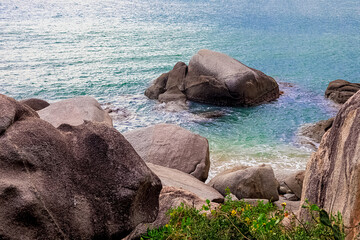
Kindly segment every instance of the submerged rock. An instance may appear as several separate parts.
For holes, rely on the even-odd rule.
[[[304,143],[307,143],[311,145],[318,145],[326,131],[328,131],[331,127],[333,123],[334,119],[335,118],[331,118],[327,120],[322,120],[314,124],[308,124],[301,127],[299,131],[300,136],[305,136],[303,137],[309,138],[307,140],[303,138],[300,140]]]
[[[344,103],[359,90],[360,90],[360,83],[351,83],[347,81],[339,79],[331,82],[329,84],[325,92],[325,97],[326,97],[332,100],[337,103],[342,104]]]
[[[62,125],[57,129],[47,122],[39,118],[36,112],[27,106],[0,94],[0,126],[2,130],[0,134],[0,239],[120,239],[128,234],[139,224],[143,222],[151,222],[155,220],[158,212],[158,198],[161,188],[161,183],[158,177],[150,170],[123,136],[113,128],[105,124],[88,122],[78,126]]]
[[[240,62],[224,54],[208,50],[202,49],[190,59],[189,66],[182,62],[178,62],[170,72],[163,74],[153,82],[153,84],[145,91],[145,95],[152,99],[159,99],[160,101],[187,100],[218,105],[241,106],[251,106],[274,100],[278,98],[280,94],[278,85],[274,79],[258,70],[248,67]]]
[[[91,97],[87,96],[82,96],[59,101],[51,104],[47,107],[39,111],[38,112],[40,118],[50,123],[56,128],[62,124],[67,124],[75,126],[80,125],[85,121],[100,122],[104,123],[112,127],[112,120],[108,113],[102,109],[100,105],[97,100]]]
[[[339,211],[342,215],[345,226],[349,227],[353,227],[359,224],[360,220],[360,137],[360,92],[358,92],[342,106],[334,120],[332,127],[323,137],[319,148],[316,153],[312,155],[307,165],[303,186],[302,195],[302,205],[307,198],[311,204],[315,204],[329,212],[335,214]],[[346,239],[353,239],[360,232],[359,228],[352,228]],[[309,219],[308,213],[300,208],[300,215],[302,218]]]
[[[239,199],[247,198],[260,199],[267,199],[271,201],[277,201],[279,198],[278,192],[278,188],[279,184],[275,178],[273,169],[269,166],[263,164],[258,167],[244,167],[231,169],[219,174],[212,179],[209,183],[209,185],[217,190],[224,196],[226,195],[226,188],[229,188],[231,192]]]
[[[207,179],[210,166],[209,151],[209,147],[207,139],[199,135],[173,124],[160,124],[144,128],[140,128],[126,133],[124,135],[144,161],[162,166],[179,170],[192,175],[202,181]]]

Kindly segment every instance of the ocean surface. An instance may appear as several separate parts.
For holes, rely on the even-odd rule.
[[[313,148],[299,142],[298,130],[300,126],[334,116],[339,108],[323,96],[329,82],[338,78],[360,83],[360,0],[225,0],[172,0],[135,1],[111,0],[104,1],[92,0],[0,0],[0,92],[16,99],[39,98],[52,102],[62,99],[83,95],[94,96],[103,106],[118,110],[114,118],[115,127],[122,132],[159,123],[175,123],[209,139],[211,163],[210,177],[226,168],[238,165],[257,165],[261,163],[271,164],[273,168],[289,170],[304,169]],[[189,103],[186,110],[174,110],[174,106],[168,106],[146,98],[143,93],[154,79],[171,69],[179,60],[187,63],[197,51],[204,48],[225,53],[252,67],[260,70],[276,79],[284,93],[277,101],[250,108],[219,107],[194,103]],[[204,118],[209,112],[222,116],[215,118]]]

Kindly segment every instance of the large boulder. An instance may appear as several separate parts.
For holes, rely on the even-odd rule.
[[[279,87],[275,80],[271,77],[258,70],[251,68],[232,58],[222,53],[216,52],[210,50],[202,49],[190,59],[189,66],[182,62],[178,62],[170,72],[162,75],[154,81],[152,85],[145,91],[145,95],[152,99],[158,99],[161,101],[170,101],[178,99],[184,99],[184,97],[189,100],[199,102],[218,105],[243,106],[251,106],[274,100],[279,97]]]
[[[325,97],[326,97],[332,100],[337,103],[342,104],[344,103],[359,90],[360,90],[360,83],[351,83],[347,81],[339,79],[331,82],[329,84],[325,92]]]
[[[161,183],[157,176],[150,170],[123,136],[113,128],[104,124],[88,122],[78,126],[62,125],[57,129],[47,122],[39,118],[36,112],[27,106],[19,103],[12,99],[0,94],[0,126],[2,130],[0,134],[0,239],[120,239],[128,234],[139,224],[143,222],[151,222],[155,220],[158,212],[158,198],[161,188]]]
[[[162,166],[179,170],[192,175],[202,181],[207,179],[210,166],[209,153],[209,147],[207,139],[199,135],[193,133],[176,125],[170,124],[160,124],[149,127],[142,128],[127,132],[124,135],[144,161]]]
[[[77,97],[68,99],[52,103],[47,107],[39,111],[38,112],[40,118],[50,123],[55,127],[57,127],[64,123],[75,126],[80,125],[85,121],[100,122],[112,126],[112,120],[108,113],[102,109],[98,101],[92,97],[86,96]]]
[[[26,99],[18,101],[21,102],[19,103],[25,104],[32,108],[33,110],[38,111],[47,107],[50,105],[47,101],[41,99],[33,98],[29,98],[31,99]]]
[[[335,214],[339,211],[342,214],[345,226],[350,227],[356,226],[360,221],[360,123],[360,92],[357,92],[354,96],[349,99],[340,109],[333,123],[332,127],[323,137],[318,151],[312,155],[307,165],[303,186],[302,195],[302,204],[307,198],[310,203],[315,204],[329,212]],[[349,233],[347,239],[352,239],[358,233],[360,229],[357,228]],[[300,208],[300,217],[307,219],[308,215],[306,211]]]
[[[279,184],[275,178],[274,172],[271,166],[265,165],[264,164],[257,167],[237,167],[223,172],[214,177],[209,183],[209,185],[219,191],[222,195],[226,196],[226,189],[229,188],[231,193],[232,193],[239,199],[247,198],[260,199],[267,199],[271,201],[276,201],[279,199],[278,190]]]
[[[193,193],[203,199],[208,199],[212,202],[221,203],[224,201],[224,197],[215,189],[209,186],[192,176],[175,169],[172,169],[154,164],[148,163],[147,162],[147,166],[159,177],[161,181],[163,186],[169,186],[183,189]]]

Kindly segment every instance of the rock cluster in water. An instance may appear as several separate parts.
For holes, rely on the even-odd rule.
[[[232,58],[222,53],[206,50],[200,50],[197,54],[192,57],[188,66],[182,62],[178,62],[170,72],[163,74],[153,82],[153,84],[145,91],[145,95],[151,99],[157,99],[161,102],[178,101],[183,101],[187,100],[204,103],[217,105],[236,106],[251,106],[274,100],[279,97],[279,87],[276,81],[271,77],[258,70],[251,68]]]
[[[352,96],[358,91],[360,90],[360,83],[351,83],[347,81],[339,79],[334,81],[330,82],[325,92],[325,97],[326,97],[332,100],[337,103],[342,104],[344,103]]]

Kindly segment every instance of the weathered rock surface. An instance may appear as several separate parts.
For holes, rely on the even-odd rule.
[[[68,124],[74,126],[81,125],[85,121],[100,122],[112,126],[112,120],[108,113],[102,109],[100,105],[97,100],[91,97],[87,96],[81,96],[52,103],[47,107],[39,111],[38,112],[40,118],[50,123],[56,128],[62,124]]]
[[[88,122],[76,127],[65,124],[56,129],[52,125],[38,117],[37,113],[27,106],[19,103],[12,99],[0,94],[0,124],[2,131],[0,135],[0,239],[118,239],[124,237],[142,222],[151,222],[155,220],[158,212],[158,198],[161,188],[161,181],[150,170],[123,136],[113,128],[104,124]]]
[[[190,59],[189,66],[182,62],[178,62],[170,72],[163,74],[153,82],[153,84],[145,91],[145,95],[152,99],[158,99],[165,102],[180,99],[182,100],[187,99],[193,101],[217,105],[244,106],[251,106],[274,100],[279,97],[279,89],[278,85],[274,79],[260,71],[249,67],[234,59],[222,53],[202,49]]]
[[[47,102],[41,99],[33,98],[29,98],[31,99],[26,99],[18,101],[21,102],[19,103],[25,104],[31,108],[36,111],[43,109],[49,106],[50,104]]]
[[[123,240],[137,239],[143,234],[147,233],[147,229],[151,229],[158,228],[165,225],[170,221],[170,217],[166,215],[166,212],[172,208],[178,207],[183,203],[189,207],[193,207],[197,209],[201,209],[203,205],[207,205],[206,203],[206,199],[199,198],[199,197],[191,192],[178,188],[168,186],[164,186],[160,194],[159,201],[159,212],[158,216],[154,222],[150,223],[142,224],[138,225],[134,231],[127,237]],[[211,203],[211,206],[214,208],[219,205],[216,203]]]
[[[340,211],[343,217],[345,226],[351,227],[357,225],[360,221],[360,124],[360,92],[358,92],[344,104],[339,111],[333,123],[332,127],[323,137],[319,148],[317,152],[313,154],[307,165],[304,181],[302,195],[302,203],[306,199],[324,209],[335,214]],[[347,239],[352,239],[359,231],[359,227],[348,235]],[[303,219],[308,217],[307,212],[300,208],[300,215]]]
[[[360,83],[351,83],[347,81],[339,79],[331,82],[329,84],[325,92],[325,97],[326,97],[340,104],[344,103],[359,90],[360,90]]]
[[[301,126],[300,132],[299,130],[300,135],[310,138],[310,140],[316,142],[314,143],[319,144],[321,140],[321,139],[325,133],[327,131],[330,129],[333,123],[334,118],[331,118],[327,120],[322,120],[314,124],[309,124],[302,127]]]
[[[207,139],[199,135],[193,133],[176,125],[170,124],[159,124],[150,127],[142,128],[127,132],[124,135],[144,161],[170,168],[177,169],[186,173],[188,173],[202,181],[207,180],[210,165],[209,154],[209,147]]]
[[[273,170],[270,166],[264,165],[260,165],[259,167],[237,168],[223,172],[213,178],[209,183],[209,185],[219,191],[222,195],[226,195],[225,189],[229,188],[231,192],[239,199],[247,198],[262,199],[267,199],[272,201],[276,201],[279,199],[278,190],[278,186],[279,184],[275,178]]]
[[[284,182],[289,189],[299,198],[301,198],[303,183],[305,172],[304,170],[301,170],[289,175],[284,181]]]
[[[194,177],[190,175],[175,169],[172,169],[165,167],[149,163],[146,163],[149,168],[159,177],[161,181],[163,186],[170,186],[183,189],[193,193],[203,199],[208,199],[212,202],[222,203],[224,201],[224,197],[218,191],[202,182]]]

